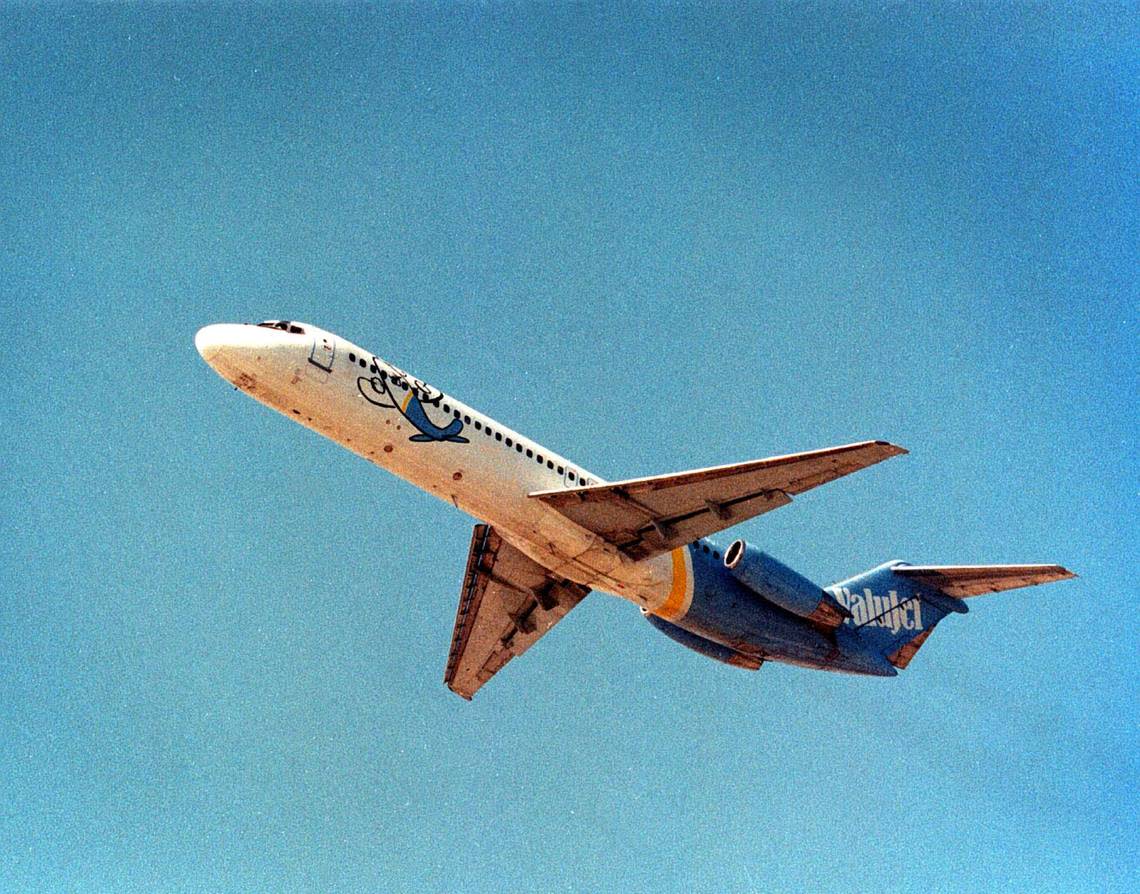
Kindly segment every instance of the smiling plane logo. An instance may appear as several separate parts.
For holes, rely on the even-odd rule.
[[[428,403],[438,406],[443,394],[417,380],[409,384],[407,374],[393,367],[393,375],[384,374],[370,377],[358,376],[358,388],[362,396],[375,406],[397,410],[419,433],[408,438],[414,442],[437,442],[468,443],[468,439],[459,436],[464,427],[462,420],[454,419],[444,429],[436,425],[429,419],[420,393]],[[406,394],[399,398],[393,390],[393,386],[406,390]],[[373,368],[377,368],[377,361],[373,357]]]

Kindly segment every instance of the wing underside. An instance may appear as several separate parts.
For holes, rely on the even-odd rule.
[[[793,496],[907,451],[885,441],[869,441],[844,446],[674,474],[566,490],[540,492],[530,495],[555,509],[575,523],[605,539],[634,561],[662,554],[790,502]]]
[[[572,582],[553,578],[548,571],[505,541],[491,526],[480,524],[474,528],[444,679],[450,689],[468,699],[512,658],[522,654],[560,620],[588,594],[588,588]]]

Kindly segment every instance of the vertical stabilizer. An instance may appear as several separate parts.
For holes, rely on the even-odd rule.
[[[867,649],[883,656],[896,668],[905,668],[939,622],[949,613],[966,613],[968,609],[964,602],[916,579],[897,573],[896,569],[906,566],[904,562],[892,561],[826,588],[852,614],[846,625],[857,632],[860,641]]]

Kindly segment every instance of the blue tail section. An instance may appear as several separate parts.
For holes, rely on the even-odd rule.
[[[964,602],[910,578],[895,573],[892,569],[905,563],[894,560],[826,588],[853,616],[844,624],[848,631],[857,636],[860,646],[868,651],[881,655],[897,668],[904,669],[941,619],[951,613],[966,613],[968,609]]]

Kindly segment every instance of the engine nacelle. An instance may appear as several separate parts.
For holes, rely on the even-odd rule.
[[[767,554],[738,539],[727,548],[724,555],[724,565],[741,583],[758,596],[791,613],[830,628],[835,628],[852,615],[837,600],[811,581]]]
[[[764,660],[759,656],[750,656],[690,632],[642,610],[643,614],[651,625],[675,641],[700,654],[726,664],[753,670],[759,669]]]

